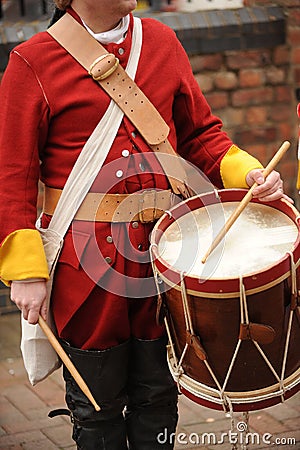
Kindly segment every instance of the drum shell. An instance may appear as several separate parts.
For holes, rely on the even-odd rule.
[[[188,299],[194,331],[205,351],[209,362],[220,384],[223,385],[232,358],[239,338],[240,328],[240,311],[238,299],[234,298],[206,298],[188,295]],[[260,346],[280,377],[290,309],[290,291],[288,287],[288,279],[278,285],[261,293],[251,295],[247,297],[248,311],[251,322],[267,325],[273,328],[275,332],[274,342]],[[248,391],[261,389],[276,383],[276,378],[263,360],[252,340],[243,340],[241,346],[226,387],[226,391]],[[171,329],[177,355],[182,355],[186,341],[186,329],[180,291],[174,288],[165,292],[164,297],[168,312],[168,322]],[[195,380],[213,388],[217,387],[205,364],[197,356],[192,346],[189,346],[182,364],[184,371]],[[294,319],[292,329],[289,355],[285,375],[289,376],[299,368],[299,352],[300,332],[299,323]]]
[[[191,315],[194,332],[198,337],[207,357],[207,361],[213,370],[219,384],[223,386],[240,334],[240,278],[233,278],[225,280],[216,279],[200,280],[193,276],[185,275],[184,286]],[[298,268],[300,253],[298,236],[290,253],[275,264],[259,272],[247,274],[242,278],[245,288],[250,322],[269,326],[274,330],[275,336],[272,342],[267,344],[259,344],[279,377],[281,376],[291,304],[295,302],[291,288],[291,266],[293,261]],[[241,340],[241,345],[225,388],[226,393],[237,393],[245,397],[247,405],[240,404],[235,410],[250,410],[272,405],[293,394],[299,389],[300,378],[296,380],[298,385],[285,394],[277,393],[281,390],[277,379],[251,339]],[[171,223],[186,213],[187,209],[193,210],[214,203],[216,196],[212,193],[190,199],[172,209],[169,214],[162,217],[153,230],[151,240],[155,270],[163,282],[162,295],[167,311],[166,321],[170,330],[178,361],[188,341],[183,308],[181,286],[182,274],[159,258],[156,247],[162,235]],[[197,355],[193,347],[189,345],[182,361],[182,367],[185,374],[203,385],[213,389],[218,388],[206,365]],[[300,326],[299,307],[293,317],[285,370],[283,375],[284,379],[299,371],[300,363]],[[299,227],[299,212],[287,202],[278,201],[265,204],[284,213]],[[225,190],[219,192],[221,202],[240,201],[245,194],[244,190]],[[252,405],[249,400],[253,392],[257,393],[273,390],[274,385],[274,391],[267,400],[259,403],[255,398]],[[196,396],[183,388],[184,393],[197,402],[216,409],[221,409],[212,401],[202,400],[201,395]],[[299,268],[296,272],[299,286]]]

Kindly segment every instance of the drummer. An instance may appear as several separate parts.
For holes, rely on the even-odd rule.
[[[141,202],[133,200],[132,222],[128,216],[124,222],[110,223],[105,221],[107,210],[100,211],[96,222],[90,226],[87,207],[81,220],[76,220],[67,234],[56,270],[52,294],[51,306],[59,337],[70,355],[79,361],[77,366],[102,409],[96,413],[68,372],[64,370],[67,389],[66,399],[74,425],[73,437],[80,449],[95,450],[121,450],[126,449],[155,450],[161,447],[157,441],[158,434],[164,429],[173,434],[177,423],[177,392],[168,370],[165,358],[165,331],[163,326],[156,323],[156,297],[153,290],[147,287],[151,272],[148,250],[150,233],[157,217],[162,214],[144,195],[145,207],[154,211],[149,223],[139,211]],[[1,230],[0,271],[1,280],[11,287],[11,297],[29,323],[36,324],[39,314],[46,318],[46,284],[49,276],[41,238],[35,227],[38,186],[39,179],[47,186],[48,201],[53,207],[42,219],[43,226],[47,227],[55,206],[54,188],[57,196],[62,189],[83,146],[106,111],[110,98],[74,59],[46,32],[41,32],[14,49],[2,81],[0,93],[0,189],[1,195],[0,218]],[[136,82],[163,117],[170,129],[168,138],[179,155],[193,164],[208,177],[216,188],[246,188],[257,182],[259,186],[252,193],[264,202],[288,197],[283,192],[283,182],[276,170],[264,181],[260,162],[234,144],[223,131],[220,119],[213,115],[194,77],[186,54],[173,32],[159,21],[143,18],[143,43],[136,78]],[[134,197],[148,189],[165,190],[170,202],[164,208],[171,207],[170,182],[167,168],[163,169],[139,130],[125,116],[103,167],[90,190],[95,194],[113,194],[105,199],[115,209],[119,202],[117,194]],[[119,59],[122,67],[126,67],[131,47],[134,23],[132,14],[137,0],[56,0],[57,18],[67,12],[91,35]],[[178,181],[177,191],[183,192],[187,179]],[[151,116],[146,113],[144,124],[151,123]]]

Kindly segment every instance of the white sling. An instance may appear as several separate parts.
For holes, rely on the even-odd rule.
[[[36,228],[40,231],[48,264],[50,279],[47,283],[47,294],[48,324],[52,329],[54,328],[49,310],[54,270],[63,245],[64,237],[77,211],[88,192],[101,168],[113,143],[123,118],[124,114],[115,102],[111,100],[108,109],[84,146],[67,180],[47,230],[40,227],[40,217],[36,224]],[[25,368],[30,381],[33,385],[44,379],[61,365],[59,358],[38,324],[32,325],[22,318],[22,328],[21,349]],[[134,17],[134,23],[131,50],[126,70],[129,76],[134,79],[136,74],[142,43],[142,25],[140,19]]]

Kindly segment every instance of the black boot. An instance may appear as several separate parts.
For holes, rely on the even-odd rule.
[[[128,405],[125,414],[126,425],[130,450],[166,450],[173,449],[176,427],[178,418],[177,409],[177,399],[178,395],[177,388],[172,378],[167,365],[166,354],[166,337],[160,338],[161,339],[145,341],[132,338],[131,346],[128,388]]]
[[[127,401],[126,388],[128,368],[129,341],[104,351],[77,350],[63,341],[62,345],[89,388],[101,409],[98,413],[74,380],[68,370],[64,367],[63,373],[66,384],[66,401],[71,413],[73,424],[73,438],[77,444],[77,448],[81,450],[123,450],[127,449],[126,429],[124,421],[123,410]]]

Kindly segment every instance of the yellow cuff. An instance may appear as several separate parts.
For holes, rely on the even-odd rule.
[[[240,149],[236,146],[232,145],[226,154],[223,158],[221,162],[220,169],[221,177],[225,188],[249,188],[246,182],[246,176],[250,170],[259,168],[263,168],[262,164],[255,158],[246,152]]]
[[[2,243],[0,249],[0,278],[3,283],[9,286],[12,280],[22,280],[30,278],[40,278],[49,279],[48,267],[41,238],[39,233],[37,230],[29,229],[21,229],[9,234]]]

